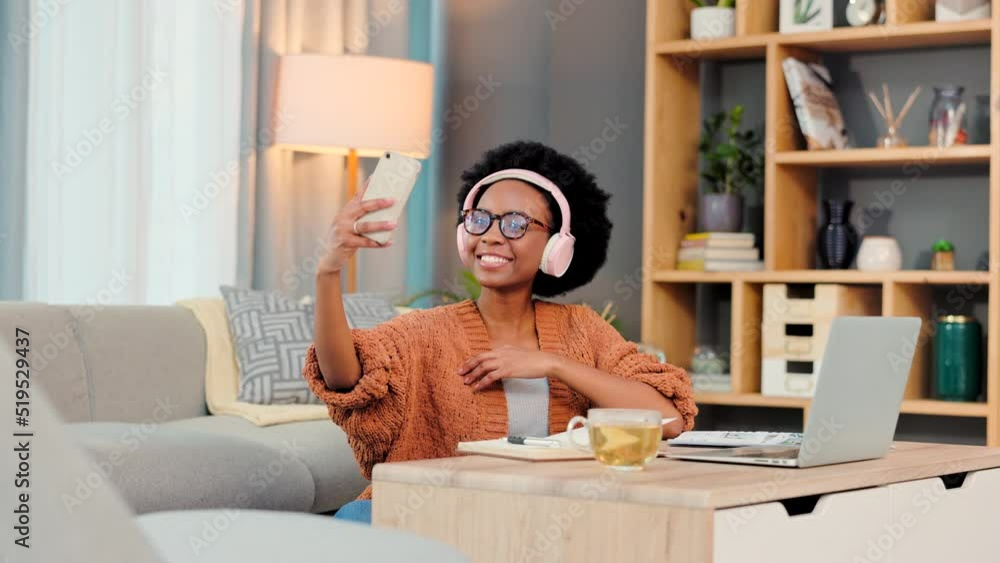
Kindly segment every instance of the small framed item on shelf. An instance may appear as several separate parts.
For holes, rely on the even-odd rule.
[[[885,23],[886,19],[886,12],[884,8],[884,0],[848,0],[845,12],[846,18],[849,24],[856,27]]]
[[[986,19],[991,17],[991,0],[936,0],[935,7],[935,20],[939,22],[947,22],[964,21],[982,19]]]
[[[843,149],[848,147],[848,140],[843,118],[838,101],[832,91],[832,79],[828,69],[821,64],[804,62],[792,57],[783,60],[782,65],[788,90],[794,107],[798,123],[809,150]]]
[[[784,33],[791,33],[828,30],[833,28],[833,0],[780,0],[779,19],[779,32]]]

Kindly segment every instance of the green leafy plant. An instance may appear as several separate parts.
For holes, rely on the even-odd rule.
[[[794,0],[793,21],[796,24],[808,24],[820,14],[821,8],[815,7],[815,0]]]
[[[739,194],[749,189],[756,189],[762,184],[764,164],[761,135],[755,130],[740,131],[744,108],[740,105],[736,105],[728,112],[719,112],[704,120],[703,128],[699,149],[704,159],[705,167],[701,175],[708,183],[713,192],[721,194]]]
[[[715,7],[733,8],[735,4],[735,0],[718,0]],[[706,4],[704,0],[690,0],[691,3],[697,7],[706,7]]]
[[[481,286],[473,274],[469,270],[464,270],[460,273],[459,280],[461,287],[454,290],[430,289],[405,298],[396,304],[405,307],[411,307],[417,302],[426,298],[433,298],[434,304],[440,304],[441,305],[455,303],[468,299],[477,300],[481,293]]]
[[[932,248],[932,252],[953,252],[955,248],[953,244],[949,240],[941,239],[933,243]]]

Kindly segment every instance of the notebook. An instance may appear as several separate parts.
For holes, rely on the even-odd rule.
[[[505,438],[466,442],[460,442],[457,447],[458,453],[482,455],[528,461],[561,461],[593,459],[593,455],[570,446],[560,447],[546,447],[511,444]]]

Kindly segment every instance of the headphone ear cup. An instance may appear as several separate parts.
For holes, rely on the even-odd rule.
[[[559,233],[552,235],[546,245],[540,266],[542,272],[555,277],[562,277],[566,272],[571,264],[574,252],[575,240],[572,236],[564,236]]]
[[[456,230],[457,240],[457,246],[460,259],[466,267],[471,267],[467,259],[465,254],[464,235],[464,229],[462,225],[459,225]]]

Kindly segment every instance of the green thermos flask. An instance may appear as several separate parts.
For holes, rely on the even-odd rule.
[[[943,315],[938,317],[937,329],[934,340],[935,382],[935,394],[937,399],[955,401],[976,401],[981,390],[981,364],[982,360],[981,347],[982,334],[980,325],[974,317],[959,315]]]

